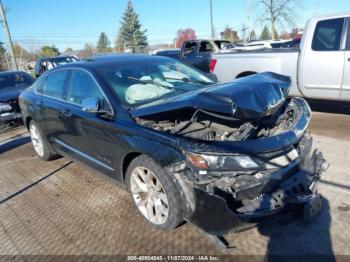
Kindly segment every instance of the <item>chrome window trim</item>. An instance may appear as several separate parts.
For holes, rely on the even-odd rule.
[[[349,51],[350,49],[350,48],[347,47],[350,47],[350,43],[348,43],[348,39],[349,40],[348,38],[349,32],[350,34],[349,30],[350,24],[349,26],[350,21],[350,17],[346,17],[345,19],[343,35],[342,44],[342,49],[340,50],[345,51]]]
[[[106,100],[112,112],[111,112],[114,117],[114,109],[111,104],[105,93],[102,88],[99,84],[95,78],[88,70],[82,68],[66,67],[68,68],[63,68],[55,70],[51,72],[49,72],[43,77],[46,78],[47,78],[52,74],[59,71],[67,70],[69,74],[69,70],[78,70],[86,72],[93,80],[99,89]],[[43,94],[39,93],[36,88],[37,87],[37,83],[35,83],[34,88],[34,90],[35,94],[55,100],[65,103],[69,104],[74,105],[82,109],[82,106],[76,103],[71,102],[67,100],[57,98]],[[40,78],[38,82],[39,84],[40,80]]]

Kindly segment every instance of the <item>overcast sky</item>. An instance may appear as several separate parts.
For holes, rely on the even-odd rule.
[[[96,44],[101,31],[106,32],[114,47],[114,40],[120,24],[119,22],[126,6],[127,0],[3,0],[3,4],[8,8],[7,14],[9,26],[14,40],[20,43],[29,49],[35,49],[44,44],[54,44],[62,50],[69,46],[75,49],[83,48],[84,43]],[[175,36],[178,29],[191,27],[196,31],[198,37],[205,38],[210,36],[210,29],[209,0],[133,0],[136,12],[139,13],[143,28],[148,30],[148,39],[151,44],[166,43],[171,43]],[[255,0],[213,0],[215,29],[218,34],[228,25],[239,31],[244,23],[251,27],[255,27],[259,36],[262,25],[256,22],[258,12],[254,4]],[[312,16],[316,15],[350,11],[350,0],[327,1],[323,0],[300,0],[302,5],[297,12],[295,23],[298,27],[303,27],[306,21]],[[0,41],[4,41],[4,32],[0,29]],[[287,25],[285,28],[278,28],[279,32],[283,30],[290,30]]]

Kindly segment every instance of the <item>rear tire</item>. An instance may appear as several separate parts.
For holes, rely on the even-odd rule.
[[[175,229],[183,222],[182,211],[181,207],[182,207],[180,194],[175,184],[166,170],[161,167],[152,159],[144,155],[141,155],[133,160],[128,167],[126,174],[126,184],[131,194],[131,196],[137,209],[146,221],[154,227],[164,230]]]
[[[54,152],[51,147],[48,143],[40,128],[37,123],[33,120],[29,122],[29,131],[33,146],[37,155],[43,160],[45,161],[49,161],[55,159],[59,157],[59,155]]]

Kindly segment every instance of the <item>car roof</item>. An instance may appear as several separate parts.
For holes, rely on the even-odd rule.
[[[0,76],[4,76],[16,74],[21,73],[28,74],[26,72],[22,71],[2,71],[1,73],[0,71]]]
[[[77,62],[69,64],[63,65],[56,68],[68,68],[66,67],[85,68],[97,69],[104,66],[113,65],[113,66],[118,65],[141,64],[139,63],[151,62],[160,61],[158,62],[167,61],[175,61],[174,59],[166,57],[135,54],[107,54],[109,55],[104,55],[92,57],[85,60],[81,60]]]

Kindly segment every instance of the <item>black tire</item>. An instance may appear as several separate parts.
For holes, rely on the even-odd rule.
[[[135,205],[135,207],[147,223],[158,229],[164,230],[168,230],[177,228],[184,220],[182,214],[182,208],[181,197],[179,192],[175,184],[171,178],[167,171],[160,166],[152,159],[144,155],[141,155],[133,160],[129,165],[126,172],[125,182]],[[160,181],[164,189],[166,195],[168,199],[169,210],[168,215],[166,221],[162,224],[154,224],[143,215],[137,206],[135,201],[131,192],[131,178],[132,172],[137,168],[145,168],[151,171],[156,178]]]
[[[33,120],[31,120],[28,126],[30,131],[32,126],[34,126],[38,131],[39,136],[42,141],[43,146],[43,150],[42,154],[40,154],[35,150],[39,158],[40,158],[45,161],[50,161],[56,159],[60,157],[51,147],[47,141],[39,125]],[[31,134],[32,143],[33,143],[33,139]],[[33,145],[34,147],[34,144]]]

